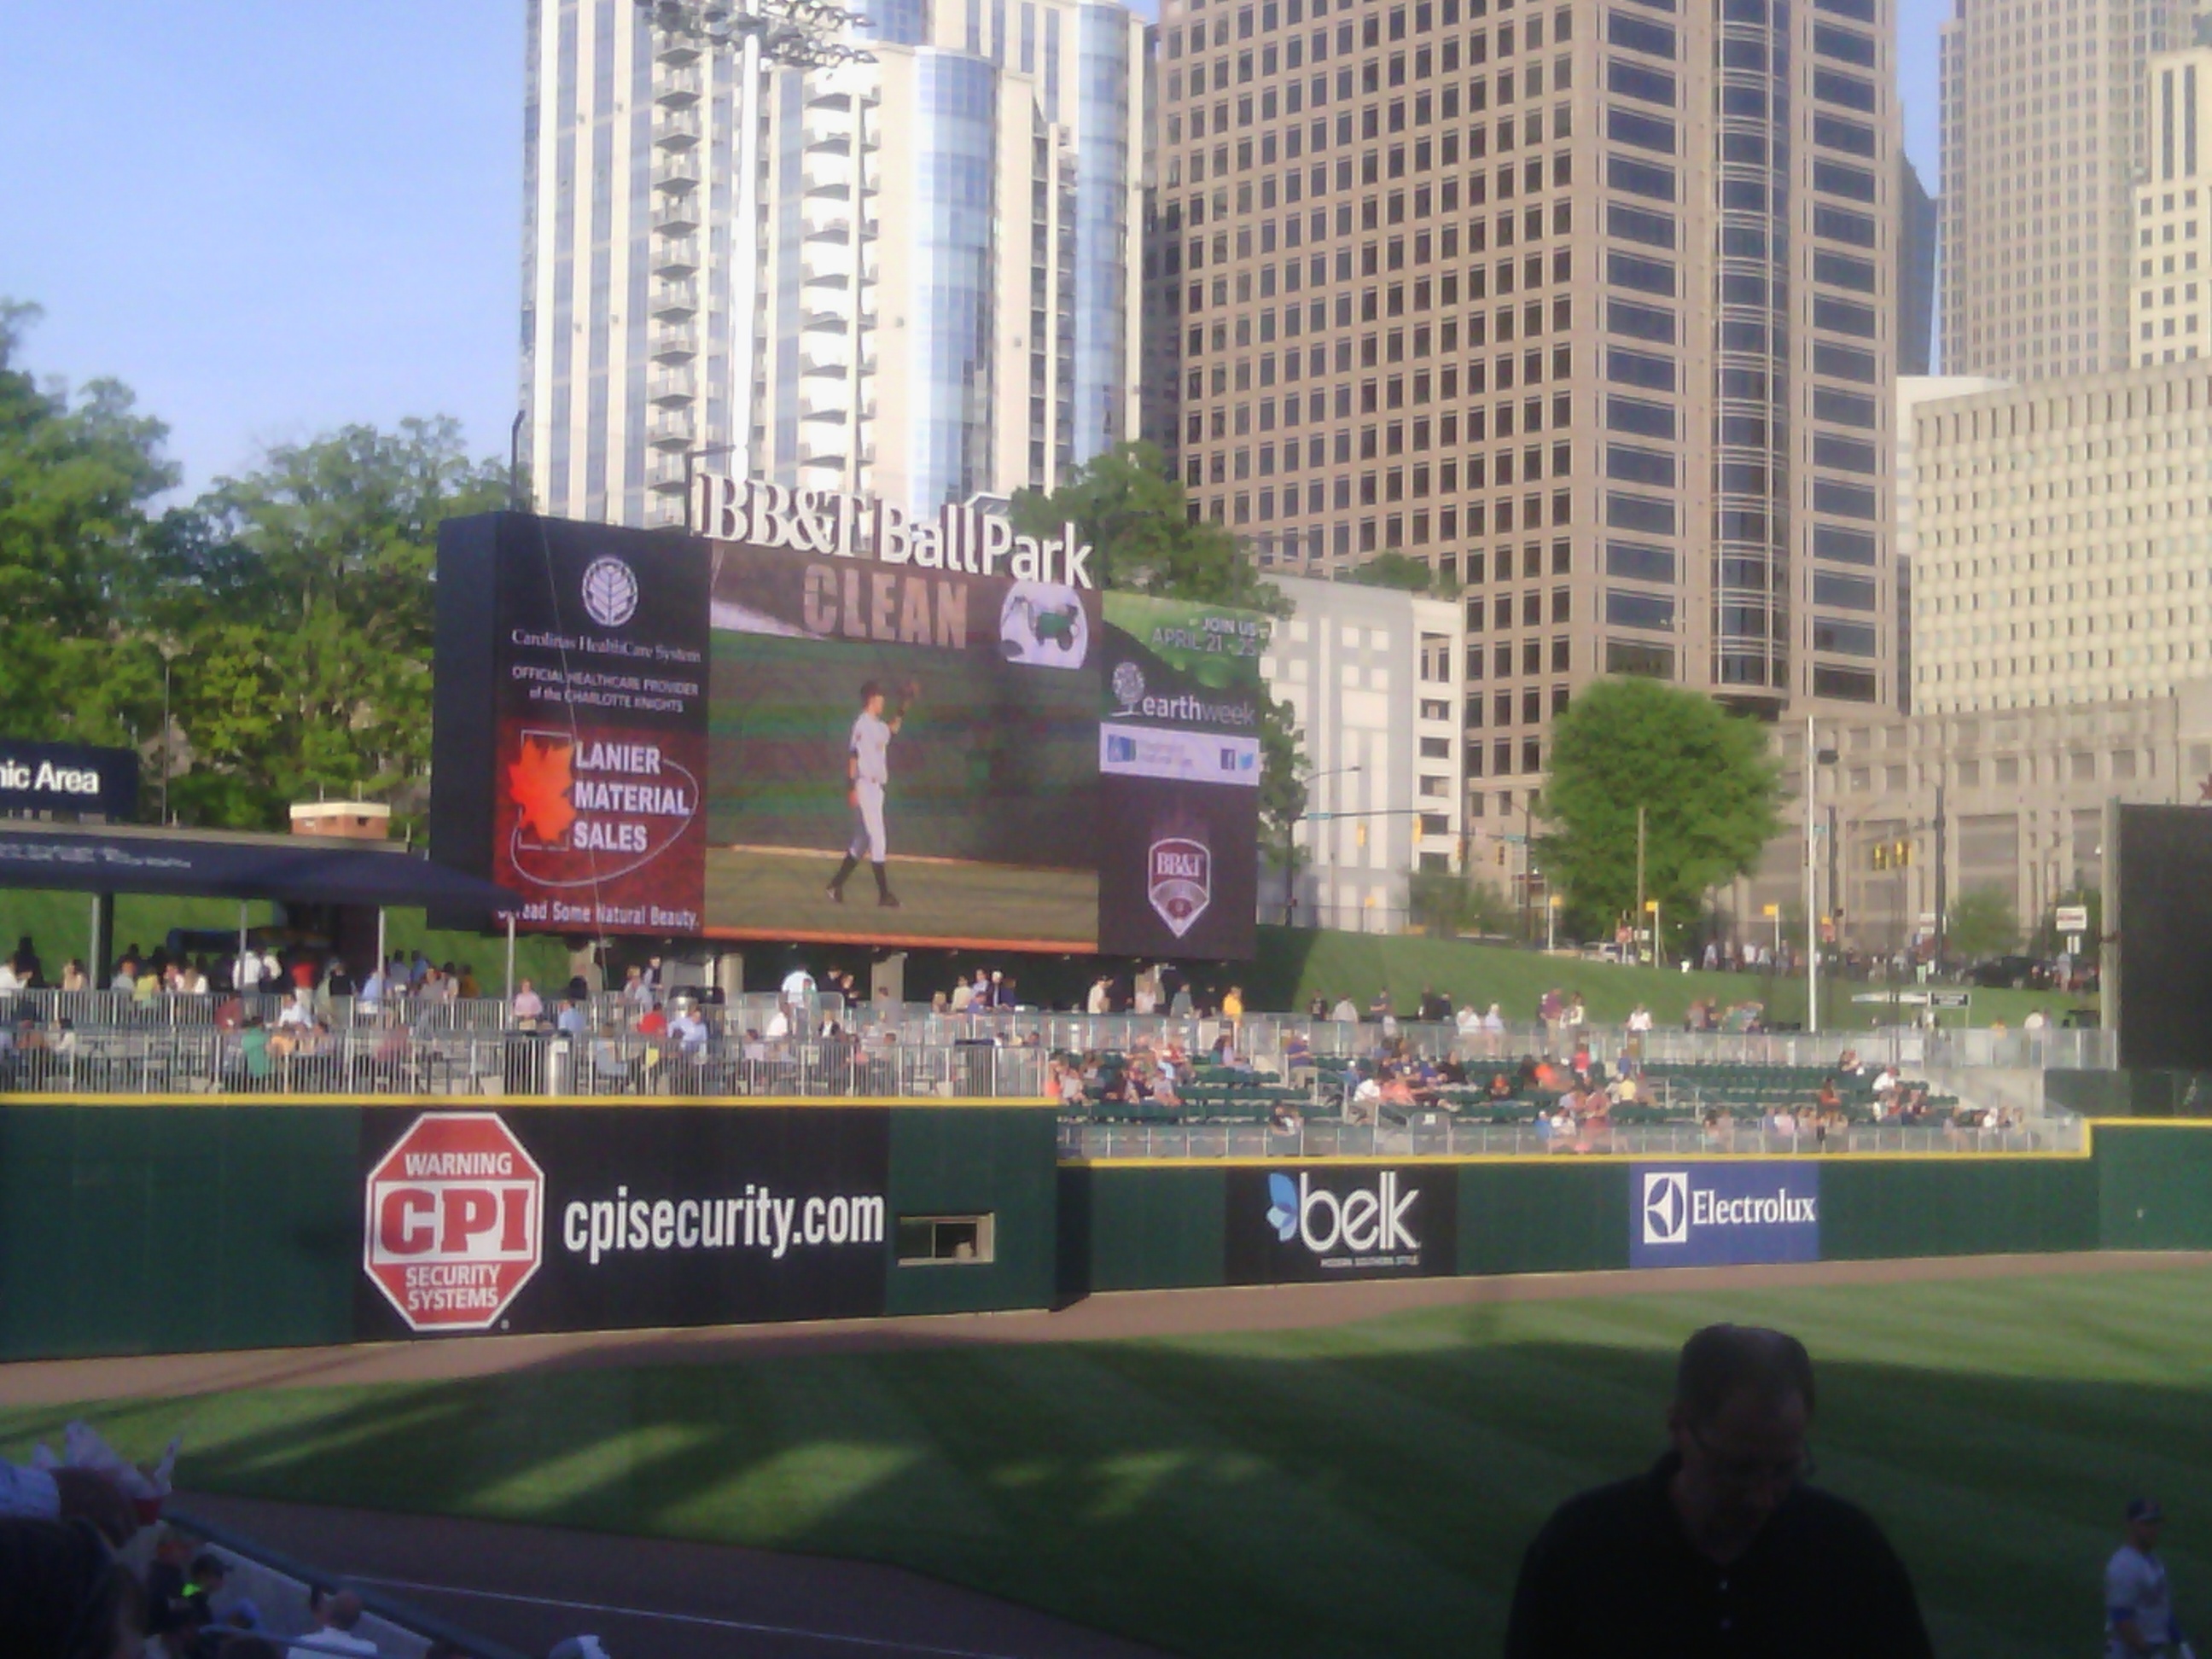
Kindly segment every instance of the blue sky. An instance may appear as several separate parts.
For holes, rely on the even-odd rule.
[[[516,0],[77,0],[68,5],[15,4],[0,28],[0,295],[45,307],[26,358],[40,374],[120,377],[173,428],[171,448],[191,489],[252,463],[265,445],[304,440],[350,421],[389,424],[407,415],[453,414],[481,453],[502,453],[516,404],[523,7]],[[1931,190],[1936,183],[1936,33],[1947,0],[1901,0],[1900,28],[1907,144]]]

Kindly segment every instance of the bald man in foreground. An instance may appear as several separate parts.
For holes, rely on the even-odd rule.
[[[1872,1519],[1853,1504],[1806,1484],[1814,1470],[1808,1438],[1816,1399],[1812,1365],[1802,1343],[1778,1331],[1718,1324],[1697,1332],[1682,1348],[1668,1423],[1672,1448],[1646,1474],[1571,1498],[1550,1519],[1526,1552],[1504,1643],[1507,1659],[1661,1658],[1811,1659],[1925,1659],[1932,1651],[1907,1571]]]

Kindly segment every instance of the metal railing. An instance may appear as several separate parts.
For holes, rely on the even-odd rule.
[[[1865,1125],[1815,1133],[1778,1134],[1754,1127],[1705,1128],[1696,1123],[1556,1130],[1541,1126],[1469,1124],[1432,1113],[1436,1121],[1374,1125],[1319,1120],[1287,1131],[1244,1124],[1126,1125],[1062,1121],[1059,1144],[1063,1160],[1352,1157],[1382,1159],[1462,1156],[1572,1157],[1605,1154],[1662,1158],[1695,1154],[1774,1158],[1884,1153],[1964,1154],[2081,1152],[2085,1128],[2080,1118],[2058,1119],[2021,1128],[1995,1130]]]
[[[714,1036],[694,1042],[626,1032],[592,1035],[416,1030],[404,1026],[228,1030],[208,1027],[88,1030],[0,1052],[0,1091],[19,1094],[454,1096],[501,1097],[610,1096],[1044,1098],[1049,1056],[1037,1048],[864,1043],[848,1039],[768,1042]]]

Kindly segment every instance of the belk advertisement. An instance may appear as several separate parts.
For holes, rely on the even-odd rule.
[[[363,1268],[356,1318],[362,1340],[475,1331],[553,1332],[875,1316],[883,1311],[889,1242],[889,1109],[524,1108],[492,1111],[368,1110],[362,1131]]]
[[[1231,1169],[1227,1172],[1227,1282],[1243,1285],[1448,1275],[1455,1271],[1457,1171],[1454,1165],[1323,1165]]]
[[[1642,1165],[1632,1167],[1631,1266],[1639,1267],[1813,1261],[1820,1259],[1820,1170],[1816,1164],[1798,1162],[1690,1163]]]

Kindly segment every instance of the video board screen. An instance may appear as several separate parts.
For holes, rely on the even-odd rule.
[[[861,552],[687,537],[501,514],[447,524],[441,537],[433,843],[440,860],[484,874],[522,896],[527,930],[1234,957],[1250,955],[1256,883],[1259,673],[1264,617],[1095,590],[1077,557],[987,556],[979,514],[947,508],[944,540],[893,562]]]

